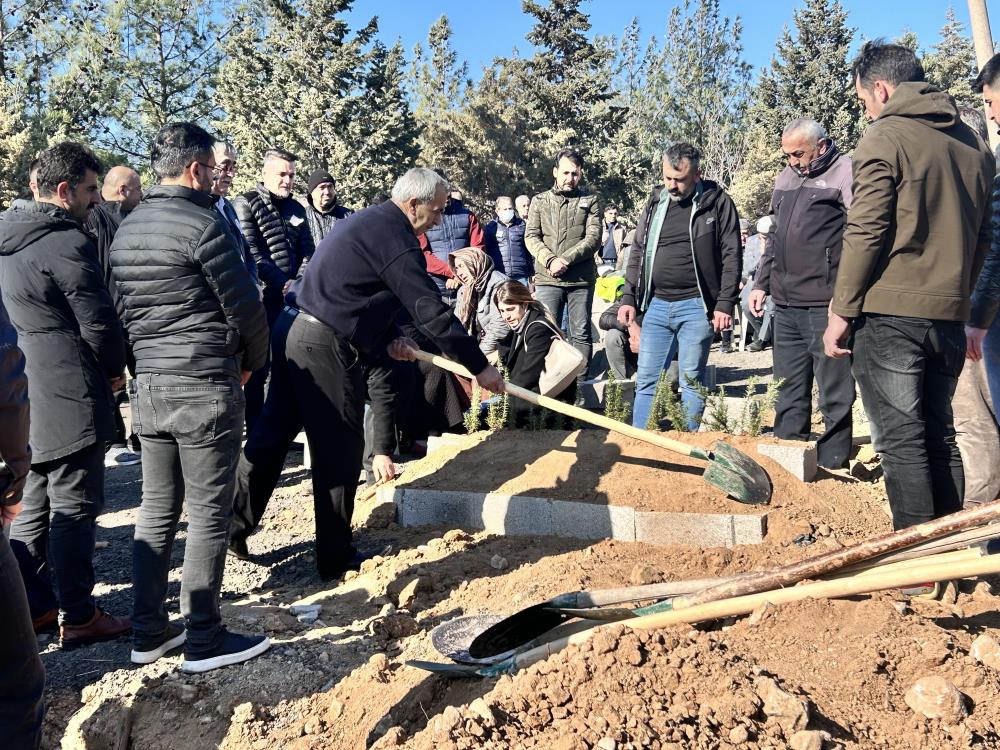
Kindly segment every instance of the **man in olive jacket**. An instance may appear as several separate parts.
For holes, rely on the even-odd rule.
[[[583,156],[573,149],[564,149],[557,155],[553,173],[555,184],[550,190],[536,195],[532,201],[525,234],[525,245],[535,260],[536,298],[547,308],[557,321],[562,321],[564,308],[568,309],[569,340],[584,356],[588,365],[592,354],[591,313],[596,275],[595,255],[600,248],[601,232],[601,214],[597,197],[580,190],[579,185],[583,175],[584,163]],[[586,367],[578,379],[578,383],[586,377]],[[582,399],[578,388],[577,400]]]
[[[853,154],[853,195],[824,343],[828,357],[853,356],[853,370],[873,428],[874,448],[880,453],[895,528],[904,528],[960,510],[964,492],[963,466],[957,444],[951,402],[967,349],[964,325],[970,314],[970,296],[991,240],[991,189],[995,171],[994,159],[985,143],[961,120],[953,98],[924,82],[924,72],[912,51],[904,46],[870,42],[863,47],[851,69],[857,92],[872,122]]]

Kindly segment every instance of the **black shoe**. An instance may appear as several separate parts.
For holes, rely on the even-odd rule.
[[[248,561],[252,559],[248,549],[246,540],[240,539],[232,539],[229,543],[227,552],[228,554],[241,560]]]
[[[761,341],[756,340],[749,344],[746,348],[747,351],[754,352],[760,352],[764,350],[765,346]]]
[[[719,352],[723,354],[731,354],[734,350],[731,344],[725,343],[720,345]]]
[[[172,650],[184,644],[186,637],[186,631],[183,625],[169,622],[165,631],[158,636],[152,638],[135,640],[131,656],[131,662],[137,664],[151,664]]]
[[[219,645],[210,651],[193,656],[186,655],[181,667],[181,671],[189,673],[198,673],[213,670],[221,667],[240,663],[260,655],[270,648],[271,642],[266,636],[258,635],[246,635],[230,632],[223,629],[220,634]]]

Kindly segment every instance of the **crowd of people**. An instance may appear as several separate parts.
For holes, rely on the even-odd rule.
[[[163,126],[150,147],[154,184],[143,189],[138,172],[123,166],[108,170],[85,145],[66,141],[44,150],[30,166],[29,193],[0,216],[0,510],[5,533],[0,542],[0,732],[15,748],[36,746],[40,726],[44,677],[33,634],[57,627],[63,650],[131,634],[131,662],[145,665],[183,647],[182,671],[201,672],[251,659],[270,647],[265,635],[230,632],[221,619],[220,593],[227,554],[252,560],[248,540],[263,518],[295,437],[304,430],[311,450],[316,566],[322,579],[339,579],[367,556],[350,529],[357,487],[394,478],[398,451],[460,424],[475,392],[470,383],[416,359],[417,349],[442,354],[464,365],[484,391],[497,395],[507,382],[539,391],[553,345],[569,342],[583,363],[553,396],[582,404],[581,381],[594,373],[591,317],[599,278],[615,279],[618,296],[600,318],[609,371],[618,379],[636,378],[632,424],[645,428],[661,373],[674,366],[689,430],[700,424],[710,347],[731,351],[735,323],[753,352],[773,346],[775,376],[783,381],[776,407],[774,435],[793,440],[810,439],[814,382],[825,427],[817,442],[819,465],[837,471],[850,459],[855,393],[860,394],[882,462],[894,527],[902,528],[951,513],[970,500],[965,477],[983,469],[963,462],[956,424],[998,443],[990,396],[1000,389],[1000,233],[993,228],[995,166],[984,118],[928,84],[911,49],[869,41],[853,63],[852,79],[872,123],[851,155],[840,152],[816,119],[796,118],[779,135],[787,165],[776,180],[767,217],[741,217],[725,187],[703,176],[697,144],[673,143],[662,153],[662,178],[631,225],[585,184],[585,156],[571,147],[554,155],[551,186],[534,196],[498,196],[485,226],[439,170],[405,169],[384,199],[355,212],[339,204],[335,176],[321,167],[297,184],[297,156],[278,147],[265,153],[256,187],[229,200],[239,156],[235,148],[191,122]],[[131,614],[105,612],[93,596],[96,521],[104,505],[105,468],[142,466],[142,498],[134,534]],[[183,508],[188,515],[178,619],[168,612],[167,582],[172,547]],[[975,82],[994,122],[1000,124],[1000,54],[984,66]],[[976,479],[977,501],[995,499],[1000,488]],[[119,410],[126,398],[132,411],[129,431]]]

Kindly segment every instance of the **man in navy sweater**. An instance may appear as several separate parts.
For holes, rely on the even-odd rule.
[[[303,276],[291,288],[300,310],[287,335],[286,352],[291,386],[300,408],[312,456],[317,565],[321,576],[336,579],[352,566],[354,555],[350,525],[359,474],[362,468],[364,383],[360,360],[381,350],[398,360],[413,360],[414,342],[402,336],[394,320],[403,308],[447,356],[469,368],[482,388],[501,393],[504,384],[498,371],[487,362],[476,341],[465,332],[427,273],[417,237],[438,224],[447,200],[447,182],[432,170],[414,167],[396,181],[390,200],[363,210],[342,221],[321,243]]]

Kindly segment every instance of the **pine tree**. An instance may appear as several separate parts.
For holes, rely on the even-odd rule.
[[[794,11],[795,34],[786,27],[777,43],[776,55],[772,60],[770,72],[775,84],[777,110],[782,126],[796,117],[809,117],[821,123],[842,152],[851,152],[861,134],[861,111],[850,75],[848,52],[856,31],[847,25],[847,14],[839,0],[806,0],[805,7]]]
[[[649,127],[660,142],[687,141],[699,147],[703,155],[702,172],[728,187],[746,155],[747,142],[742,124],[751,90],[750,82],[751,68],[742,58],[742,24],[740,18],[731,19],[720,15],[719,0],[684,0],[683,4],[671,9],[662,51],[654,61],[646,89],[645,102]]]
[[[928,80],[942,90],[952,95],[959,104],[963,104],[976,108],[981,107],[982,103],[978,96],[972,90],[969,84],[976,77],[977,69],[973,40],[967,35],[965,25],[956,18],[954,9],[950,6],[945,13],[946,22],[940,31],[940,40],[924,58],[923,63]]]
[[[15,86],[0,79],[0,206],[6,207],[11,200],[23,192],[26,186],[27,163],[30,158],[28,148],[31,142],[31,134],[27,126],[23,105],[23,94]]]
[[[777,87],[769,71],[762,71],[752,98],[753,102],[749,109],[744,123],[747,133],[748,150],[742,165],[735,176],[730,192],[741,216],[752,222],[770,212],[770,202],[776,178],[784,167],[785,163],[780,147],[780,136],[783,126],[777,103]]]

